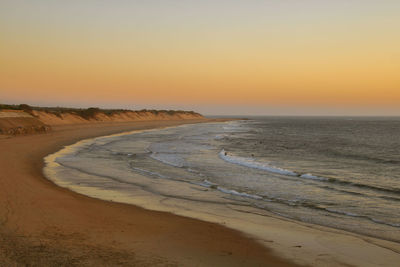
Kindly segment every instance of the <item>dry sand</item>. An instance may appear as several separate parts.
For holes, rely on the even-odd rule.
[[[176,125],[195,121],[152,121],[150,122],[106,123],[54,126],[52,132],[44,134],[0,138],[0,266],[68,266],[81,265],[100,266],[133,265],[137,266],[172,265],[201,266],[294,266],[277,257],[267,248],[238,232],[213,223],[209,223],[161,212],[148,211],[134,206],[103,201],[87,197],[56,186],[42,176],[43,157],[81,139],[131,130]]]

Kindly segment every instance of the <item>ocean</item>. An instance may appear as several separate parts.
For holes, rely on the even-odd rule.
[[[287,219],[334,228],[377,238],[400,242],[400,118],[334,117],[253,117],[247,120],[194,124],[153,130],[139,131],[85,140],[46,157],[45,175],[57,184],[83,194],[107,200],[129,203],[155,210],[167,211],[186,216],[217,222],[222,222],[234,217],[246,222],[247,214],[257,215],[261,218],[270,214]]]

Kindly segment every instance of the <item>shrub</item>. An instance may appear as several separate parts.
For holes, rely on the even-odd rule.
[[[96,107],[91,107],[87,109],[81,109],[76,111],[76,113],[80,116],[85,119],[90,119],[95,118],[95,115],[100,112],[100,109]]]

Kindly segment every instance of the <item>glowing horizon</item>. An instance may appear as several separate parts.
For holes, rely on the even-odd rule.
[[[192,108],[204,113],[233,114],[235,110],[250,114],[319,114],[400,115],[400,6],[398,1],[309,1],[87,1],[59,3],[52,1],[1,1],[0,9],[0,102],[52,105],[119,107]]]

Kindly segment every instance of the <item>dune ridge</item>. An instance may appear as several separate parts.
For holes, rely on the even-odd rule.
[[[128,110],[104,110],[97,108],[80,109],[60,108],[47,108],[31,107],[27,105],[20,105],[16,106],[6,106],[11,109],[0,109],[0,134],[5,135],[14,135],[40,133],[51,131],[52,126],[62,125],[109,122],[122,122],[145,121],[185,120],[197,120],[205,119],[201,114],[191,111],[157,110],[142,110],[138,111]]]
[[[177,120],[198,119],[205,118],[199,114],[194,112],[182,111],[150,111],[146,110],[138,111],[122,111],[110,113],[108,114],[104,112],[100,111],[94,112],[94,114],[90,116],[85,116],[72,112],[64,112],[57,114],[52,113],[44,111],[35,111],[35,110],[31,113],[36,117],[42,122],[49,125],[61,125],[68,124],[85,123],[108,122],[127,122],[136,121],[159,120]]]

